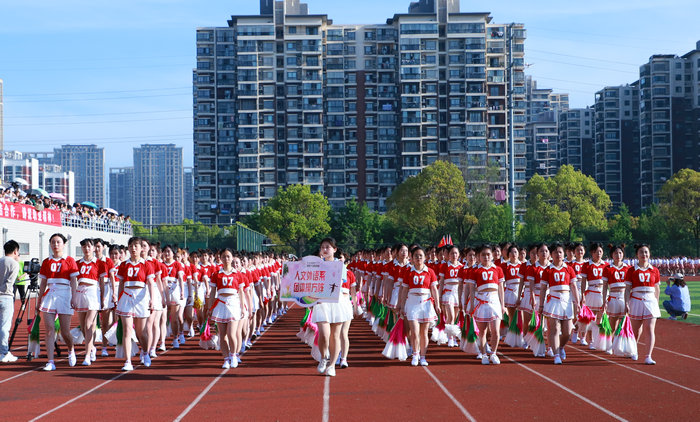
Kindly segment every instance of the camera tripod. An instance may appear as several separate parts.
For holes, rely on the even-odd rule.
[[[8,350],[10,350],[18,328],[20,326],[25,314],[37,316],[38,312],[39,296],[38,274],[31,274],[29,284],[24,296],[21,300],[21,305],[11,334],[8,343]],[[27,325],[30,331],[35,318],[27,317]],[[55,343],[55,352],[57,356],[61,357],[61,351],[56,341]],[[33,360],[33,356],[29,350],[27,350],[26,360],[29,361]],[[32,299],[33,299],[34,309],[34,314],[31,313]],[[32,298],[32,292],[34,293],[34,297]],[[29,308],[30,312],[26,312]]]

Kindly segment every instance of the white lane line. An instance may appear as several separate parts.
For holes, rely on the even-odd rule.
[[[519,362],[500,352],[498,354],[504,357],[510,361],[515,363],[521,367],[534,374],[551,383],[574,396],[596,408],[600,410],[605,413],[611,417],[620,421],[628,422],[627,420],[600,405],[585,397],[579,394],[565,386],[541,373],[532,369],[525,365]]]
[[[82,398],[99,389],[105,385],[130,373],[134,371],[125,371],[127,372],[122,372],[110,379],[75,397],[52,409],[30,420],[29,422],[33,422],[42,418]],[[164,352],[159,356],[161,356],[167,353],[173,349],[169,349]],[[137,369],[144,365],[140,364],[133,369]]]
[[[329,399],[330,391],[329,393],[330,387],[330,377],[326,376],[324,382],[323,403],[323,407],[322,422],[329,422]]]
[[[699,358],[681,353],[670,350],[656,346],[655,345],[654,350],[659,350],[674,354],[691,359],[695,360],[700,361],[700,358]],[[640,344],[645,345],[645,343],[639,342],[637,343]]]
[[[627,369],[656,379],[660,381],[665,382],[674,386],[679,387],[694,393],[700,394],[700,391],[684,386],[676,382],[671,381],[657,376],[644,371],[639,370],[635,368],[613,361],[586,351],[577,347],[573,347],[573,348],[589,355],[605,361],[609,362]]]
[[[222,377],[229,369],[224,369],[187,407],[173,422],[178,422],[182,420],[201,400],[208,392]],[[267,327],[252,343],[253,345],[266,333],[270,330],[275,323],[281,319],[279,316],[274,322]],[[247,347],[244,353],[251,349]]]
[[[472,422],[476,422],[476,420],[463,406],[449,391],[433,373],[426,367],[422,365],[422,367],[447,396],[460,410],[467,420]]]
[[[22,376],[39,370],[43,368],[45,366],[39,366],[35,368],[18,374],[6,379],[0,380],[0,384]],[[63,359],[55,360],[55,363],[61,362],[67,360],[67,358],[61,358]],[[76,354],[76,358],[78,356],[84,355],[84,352]]]
[[[190,404],[173,422],[178,422],[190,412],[201,400],[211,389],[221,378],[224,375],[230,370],[228,369],[224,369],[196,398]]]

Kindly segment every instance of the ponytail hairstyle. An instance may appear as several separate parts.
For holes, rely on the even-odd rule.
[[[626,245],[624,243],[617,245],[610,243],[609,245],[608,243],[609,255],[612,259],[612,256],[615,251],[619,249],[623,252],[623,256],[624,254]]]
[[[67,242],[67,239],[63,234],[59,233],[55,233],[49,238],[49,242],[51,242],[51,241],[54,237],[58,237],[62,240],[64,244]]]

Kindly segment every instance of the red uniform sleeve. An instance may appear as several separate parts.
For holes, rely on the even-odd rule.
[[[126,262],[124,262],[120,264],[117,270],[117,278],[121,281],[123,281],[126,277]]]
[[[434,271],[430,269],[429,270],[429,280],[430,278],[429,286],[437,285],[438,281],[438,279]]]

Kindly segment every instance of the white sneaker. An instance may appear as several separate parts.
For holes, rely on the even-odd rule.
[[[167,350],[165,344],[161,344],[159,348],[157,349],[160,351],[165,351]]]
[[[104,357],[108,357],[109,355],[108,349],[106,348],[102,348],[101,356]]]
[[[546,356],[548,357],[554,357],[554,354],[552,349],[551,347],[547,349]]]
[[[227,358],[225,358],[224,363],[222,366],[222,369],[229,369],[231,367],[230,362],[231,361]]]
[[[143,358],[143,363],[145,367],[150,367],[151,365],[151,359],[150,354],[146,353],[144,353]]]
[[[490,360],[491,364],[498,365],[500,364],[500,360],[496,354],[497,353],[492,353],[490,356]]]
[[[150,353],[150,357],[153,358],[157,358],[158,356],[155,349],[152,349]]]
[[[325,372],[326,376],[330,376],[332,377],[336,376],[336,374],[335,365],[329,365]]]
[[[606,354],[611,355],[613,355],[613,351],[611,347],[610,349],[606,350]]]
[[[556,365],[560,365],[562,364],[562,360],[560,356],[558,355],[554,357],[554,364]]]
[[[482,365],[489,365],[491,363],[489,358],[488,354],[483,354],[481,360]]]
[[[328,365],[328,359],[322,358],[319,363],[317,367],[317,372],[321,374],[323,374],[325,371]]]
[[[237,368],[239,364],[240,361],[238,357],[234,355],[229,358],[231,366],[231,368]]]
[[[636,361],[638,360],[638,355],[636,354],[632,355],[630,357],[631,360]]]
[[[420,360],[420,366],[428,366],[429,364],[425,358],[426,357],[421,357]]]
[[[596,348],[594,344],[592,343],[591,342],[588,346],[588,349],[591,350],[596,350]]]
[[[93,347],[91,350],[90,355],[90,359],[92,362],[96,361],[96,348]]]
[[[83,366],[90,366],[92,362],[90,358],[88,357],[86,357],[82,363]]]
[[[341,359],[340,366],[341,369],[346,368],[350,367],[349,366],[346,359]]]
[[[55,371],[56,369],[55,365],[53,361],[49,361],[45,366],[43,369],[45,371]]]
[[[246,346],[247,348],[251,348],[253,345],[251,341],[249,340],[247,341],[246,342]]]
[[[657,363],[650,357],[652,356],[647,356],[645,360],[645,364],[650,365],[654,365]]]
[[[560,350],[559,355],[562,361],[566,360],[566,353],[563,347]]]
[[[125,362],[124,366],[122,367],[122,371],[133,371],[133,366],[131,362]]]
[[[242,362],[241,358],[239,354],[236,354],[235,356],[235,360],[240,364]]]
[[[175,337],[173,341],[173,348],[175,349],[179,349],[180,343],[177,337]]]
[[[584,339],[586,338],[581,338],[580,343],[583,346],[587,346],[588,344],[586,340]]]
[[[451,348],[456,346],[455,341],[453,337],[450,337],[448,341],[448,347],[450,347]]]
[[[261,332],[260,329],[257,329],[255,333],[255,334],[257,337],[261,336]]]
[[[77,361],[74,350],[70,352],[68,356],[68,362],[70,367],[72,367],[76,365]]]
[[[483,354],[479,352],[476,356],[476,358],[477,360],[481,360],[483,358]]]
[[[486,352],[490,354],[491,352],[492,354],[492,350],[489,344],[486,344]]]
[[[0,360],[0,362],[5,363],[11,363],[16,362],[18,358],[15,356],[11,354],[12,353],[8,351],[5,355],[4,354]]]
[[[412,357],[411,365],[414,366],[418,366],[420,362],[420,356],[416,354],[415,353]]]
[[[181,333],[179,336],[179,340],[180,344],[185,344],[186,342],[186,340],[184,334]]]

